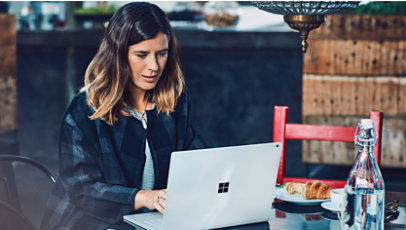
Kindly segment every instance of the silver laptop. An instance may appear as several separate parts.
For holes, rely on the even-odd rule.
[[[171,157],[168,179],[166,204],[164,215],[156,212],[128,215],[124,216],[124,221],[136,227],[149,230],[168,229],[211,229],[267,221],[270,217],[278,168],[282,149],[282,143],[257,144],[197,150],[174,152]]]

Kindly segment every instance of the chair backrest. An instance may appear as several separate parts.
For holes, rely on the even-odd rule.
[[[21,211],[20,207],[13,202],[10,202],[14,199],[9,199],[18,195],[16,194],[7,194],[0,198],[0,223],[2,223],[2,229],[36,229],[32,223]],[[6,155],[0,155],[0,162],[5,162],[10,163],[15,162],[19,162],[27,164],[33,166],[38,169],[49,179],[52,184],[55,184],[56,182],[55,178],[49,170],[39,162],[32,159],[24,156]],[[6,192],[11,190],[7,189],[10,187],[9,183],[14,181],[9,181],[11,178],[6,178],[3,180]],[[14,176],[12,179],[16,180]],[[22,202],[17,202],[19,204]]]
[[[277,184],[282,184],[288,182],[298,182],[303,183],[307,181],[314,180],[309,178],[285,177],[286,147],[286,140],[308,140],[329,141],[350,142],[354,142],[354,135],[356,130],[356,126],[339,126],[317,125],[306,124],[288,123],[288,106],[274,106],[274,113],[273,136],[273,141],[283,143],[282,153],[278,173]],[[378,135],[378,141],[374,148],[374,154],[378,164],[380,166],[380,161],[382,125],[383,113],[379,111],[373,110],[369,112],[369,118],[372,119],[376,126]],[[346,181],[334,180],[325,180],[317,179],[320,181],[335,188],[344,187]]]

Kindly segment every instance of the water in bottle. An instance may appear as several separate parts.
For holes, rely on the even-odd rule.
[[[345,187],[346,195],[346,206],[343,213],[339,213],[339,217],[342,224],[343,229],[368,229],[379,230],[384,228],[384,202],[385,194],[384,183],[382,175],[373,153],[373,147],[376,143],[378,138],[377,132],[372,120],[368,119],[362,119],[358,126],[354,139],[359,148],[356,160],[347,180],[347,183]]]

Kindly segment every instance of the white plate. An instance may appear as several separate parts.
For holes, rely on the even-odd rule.
[[[330,201],[326,201],[328,202],[324,202],[320,205],[325,209],[333,212],[337,212],[340,211],[339,207]]]
[[[307,200],[302,196],[298,194],[289,194],[286,190],[285,188],[277,187],[275,189],[275,198],[288,202],[289,202],[300,205],[315,205],[319,204],[323,202],[329,201],[329,199],[313,199]]]

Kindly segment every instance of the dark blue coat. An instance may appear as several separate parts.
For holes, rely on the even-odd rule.
[[[147,138],[154,163],[155,181],[154,189],[166,189],[170,156],[173,151],[202,148],[206,146],[192,128],[190,121],[190,101],[186,96],[182,95],[179,100],[174,112],[169,115],[163,112],[159,113],[155,109],[147,112],[148,127],[145,131],[140,121],[132,117],[120,116],[113,126],[108,125],[100,119],[92,120],[88,118],[95,111],[88,105],[85,92],[80,92],[73,100],[66,113],[60,129],[59,146],[59,166],[60,172],[59,179],[49,199],[42,224],[42,229],[104,229],[109,225],[121,221],[123,215],[133,213],[134,198],[142,184],[142,174],[145,161],[145,143]]]

